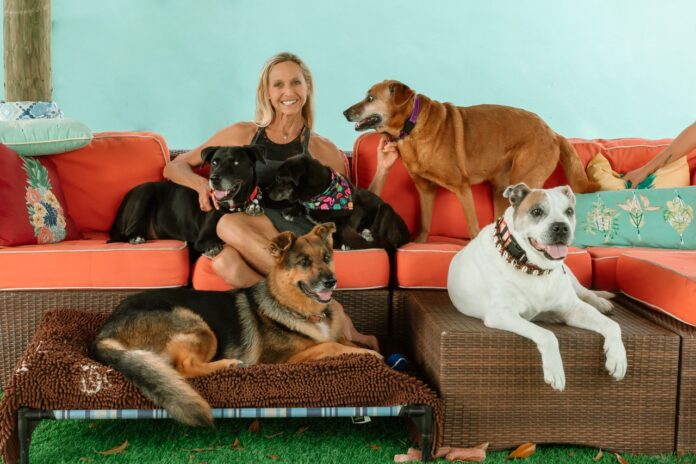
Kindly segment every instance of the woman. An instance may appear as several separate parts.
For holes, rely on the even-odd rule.
[[[202,165],[201,152],[207,146],[231,146],[255,143],[266,147],[267,164],[257,164],[260,185],[265,188],[275,177],[275,171],[284,159],[307,150],[314,158],[344,175],[348,174],[342,153],[333,143],[311,131],[314,123],[313,92],[313,81],[309,69],[299,57],[290,53],[280,53],[271,58],[263,67],[257,89],[255,122],[238,122],[222,129],[200,146],[177,157],[164,168],[164,177],[197,191],[201,209],[209,212],[212,208],[208,180],[194,172],[192,168]],[[265,277],[272,267],[273,261],[267,250],[269,240],[282,231],[291,230],[299,235],[309,232],[314,224],[299,218],[292,222],[286,221],[278,211],[267,209],[263,216],[251,216],[243,213],[225,214],[217,224],[217,234],[228,245],[212,260],[213,269],[228,283],[237,288],[249,287]],[[371,189],[379,191],[390,168],[396,158],[393,151],[389,153],[380,150],[380,165]],[[374,337],[362,336],[353,330],[350,338],[367,344],[374,348],[376,344]],[[352,323],[347,325],[352,329]]]

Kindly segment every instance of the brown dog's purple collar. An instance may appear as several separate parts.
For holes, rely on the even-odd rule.
[[[409,118],[405,123],[402,129],[398,138],[392,138],[391,141],[395,142],[402,139],[407,136],[411,132],[414,127],[419,114],[420,108],[419,101],[419,97],[416,95],[412,112]]]

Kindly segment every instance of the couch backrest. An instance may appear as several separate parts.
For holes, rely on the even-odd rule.
[[[80,149],[65,153],[51,156],[56,166],[67,204],[68,214],[73,218],[80,232],[109,231],[119,205],[127,191],[142,182],[163,180],[162,170],[169,159],[169,151],[162,135],[148,132],[104,132],[95,134],[91,143]]]
[[[604,153],[615,171],[624,172],[639,167],[664,149],[672,139],[649,140],[634,138],[600,140],[570,139],[585,167],[597,153]],[[411,179],[401,162],[397,161],[387,180],[381,196],[386,201],[392,205],[405,221],[413,235],[419,227],[419,210],[418,195]],[[468,231],[462,208],[455,195],[443,189],[438,189],[430,235],[455,238],[468,238]],[[375,132],[360,135],[354,144],[352,174],[353,179],[358,187],[367,188],[372,180],[376,170],[377,146],[380,136]],[[490,187],[485,183],[472,186],[480,225],[484,225],[493,221],[493,210]],[[545,184],[546,188],[567,184],[567,180],[559,164]],[[688,155],[692,185],[696,185],[696,149]]]

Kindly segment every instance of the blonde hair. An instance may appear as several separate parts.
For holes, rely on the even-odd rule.
[[[275,110],[271,104],[268,92],[270,70],[277,64],[289,61],[298,65],[302,72],[308,87],[307,98],[302,110],[302,115],[307,126],[311,131],[313,128],[314,110],[313,93],[314,89],[312,76],[310,71],[306,64],[296,55],[288,52],[283,52],[275,55],[266,62],[261,72],[258,85],[256,97],[256,105],[254,121],[257,126],[262,127],[268,126],[275,119]]]

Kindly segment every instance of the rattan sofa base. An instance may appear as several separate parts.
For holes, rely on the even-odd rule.
[[[116,290],[88,289],[76,290],[12,290],[0,291],[0,389],[5,388],[12,370],[16,368],[16,364],[31,340],[42,316],[48,309],[61,308],[106,311],[113,309],[122,299],[131,294],[143,291],[138,289]],[[357,329],[364,333],[375,334],[381,341],[386,339],[389,333],[390,291],[386,289],[371,289],[369,290],[344,290],[336,292],[336,298],[343,304],[346,311],[351,317]]]
[[[696,327],[688,325],[668,315],[652,309],[621,294],[617,298],[620,303],[659,325],[677,334],[681,339],[680,367],[679,372],[678,411],[676,449],[677,453],[696,453]]]
[[[557,393],[544,383],[539,352],[533,342],[512,333],[486,328],[481,321],[462,315],[451,304],[446,291],[410,291],[406,293],[405,315],[408,322],[411,353],[417,366],[431,386],[437,390],[445,403],[444,445],[449,446],[471,446],[488,441],[492,449],[510,448],[526,442],[578,444],[635,453],[658,453],[675,451],[680,339],[676,334],[621,306],[616,309],[613,317],[621,326],[629,364],[627,376],[620,382],[613,380],[604,369],[603,340],[598,334],[562,325],[546,324],[558,337],[566,374],[566,391]]]

